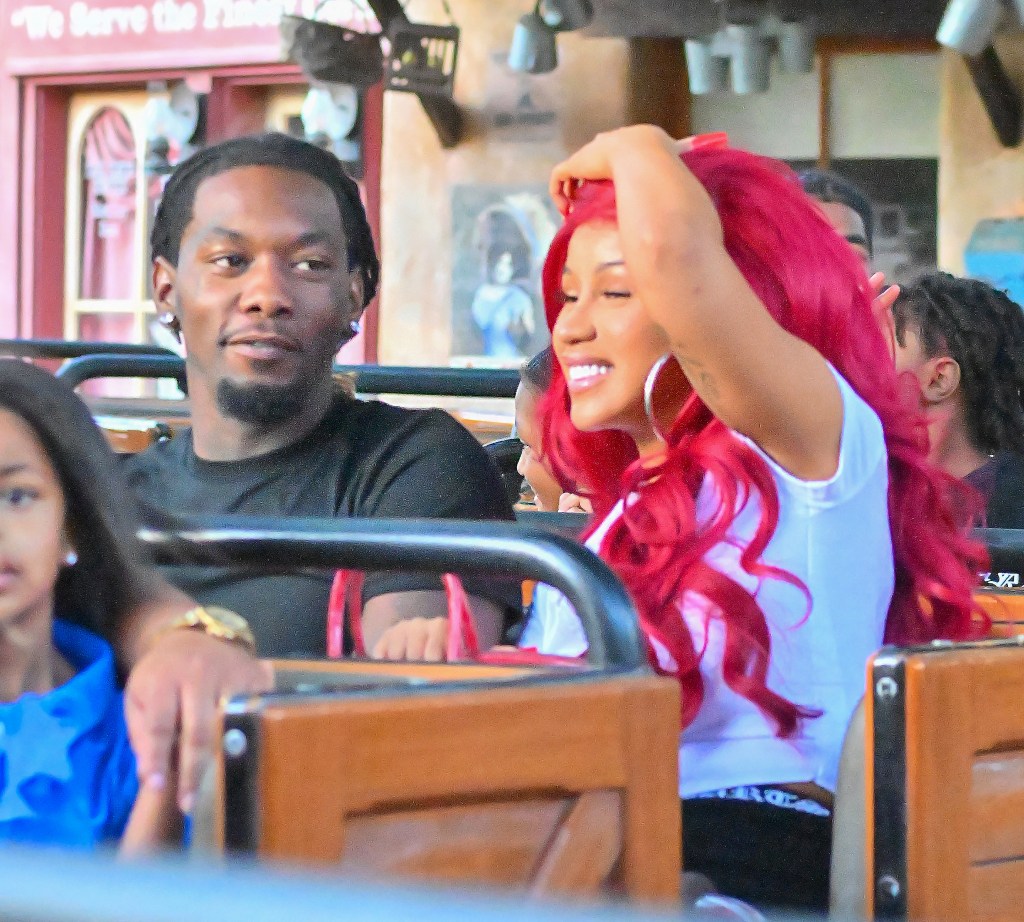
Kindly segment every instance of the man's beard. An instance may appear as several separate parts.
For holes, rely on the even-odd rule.
[[[218,381],[216,398],[218,406],[223,414],[247,425],[263,428],[271,428],[299,415],[306,404],[309,396],[309,387],[297,380],[283,385],[259,384],[240,384],[227,379]]]

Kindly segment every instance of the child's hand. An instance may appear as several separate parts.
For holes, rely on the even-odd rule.
[[[445,662],[448,631],[448,617],[424,618],[420,617],[400,621],[389,628],[382,634],[370,653],[373,658],[397,661]]]
[[[584,513],[589,514],[593,512],[593,508],[590,500],[572,493],[562,493],[559,499],[558,511],[563,512]]]

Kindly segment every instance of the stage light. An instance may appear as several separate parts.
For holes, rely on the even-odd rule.
[[[810,73],[814,68],[815,34],[811,22],[805,19],[792,21],[780,20],[777,32],[780,68],[786,73]]]
[[[572,31],[587,27],[593,18],[594,12],[590,0],[541,0],[537,8],[540,16],[549,28],[559,31]]]
[[[758,25],[744,25],[733,23],[725,26],[726,34],[732,45],[732,53],[730,57],[730,74],[733,91],[741,95],[765,92],[769,89],[770,75],[770,59],[769,46]]]
[[[939,26],[936,37],[939,43],[969,57],[975,57],[981,54],[991,43],[1003,10],[1000,0],[950,0]],[[1016,0],[1018,9],[1022,4]]]
[[[534,74],[548,73],[557,67],[557,49],[555,32],[544,22],[536,7],[533,12],[523,15],[519,20],[514,30],[508,58],[508,65],[512,70]]]
[[[716,55],[714,37],[702,39],[693,39],[685,41],[685,53],[690,90],[692,94],[701,95],[725,91],[728,86],[728,76],[729,62],[728,58]]]

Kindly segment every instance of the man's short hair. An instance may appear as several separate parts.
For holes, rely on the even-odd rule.
[[[858,214],[864,226],[867,246],[869,255],[873,253],[873,214],[871,202],[865,193],[853,183],[838,174],[829,171],[812,168],[798,173],[801,186],[808,195],[824,203],[832,203],[844,205]]]
[[[344,171],[339,160],[332,154],[316,146],[281,133],[267,133],[233,139],[202,149],[178,165],[167,183],[154,220],[150,240],[152,261],[162,257],[175,267],[178,263],[181,238],[192,216],[196,190],[204,180],[232,169],[253,166],[277,167],[305,174],[321,182],[332,191],[339,209],[346,241],[349,271],[358,271],[363,281],[363,308],[374,297],[379,279],[379,262],[357,185]]]

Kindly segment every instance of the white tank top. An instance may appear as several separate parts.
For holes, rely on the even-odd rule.
[[[812,605],[806,618],[807,603],[802,591],[776,579],[759,580],[740,568],[740,551],[754,533],[762,512],[756,497],[738,512],[727,539],[710,550],[704,560],[752,592],[766,616],[772,643],[767,686],[794,703],[821,711],[822,717],[804,721],[794,737],[781,740],[759,707],[726,686],[722,674],[724,626],[704,597],[689,592],[680,610],[698,650],[707,645],[700,666],[706,696],[694,721],[681,735],[679,794],[683,797],[734,786],[812,781],[834,791],[843,735],[856,704],[864,693],[866,660],[881,644],[895,580],[887,501],[888,467],[882,426],[876,414],[834,369],[842,396],[844,413],[839,464],[835,475],[827,481],[803,481],[784,470],[744,435],[733,434],[760,454],[771,470],[779,495],[779,524],[761,559],[796,576],[809,590]],[[573,657],[586,651],[586,639],[575,613],[561,594],[547,586],[538,586],[533,611],[519,645]],[[717,493],[711,477],[706,477],[695,502],[698,521],[707,521],[716,509]],[[597,554],[608,530],[623,512],[621,500],[585,543]],[[672,665],[667,650],[657,650],[664,666]]]

